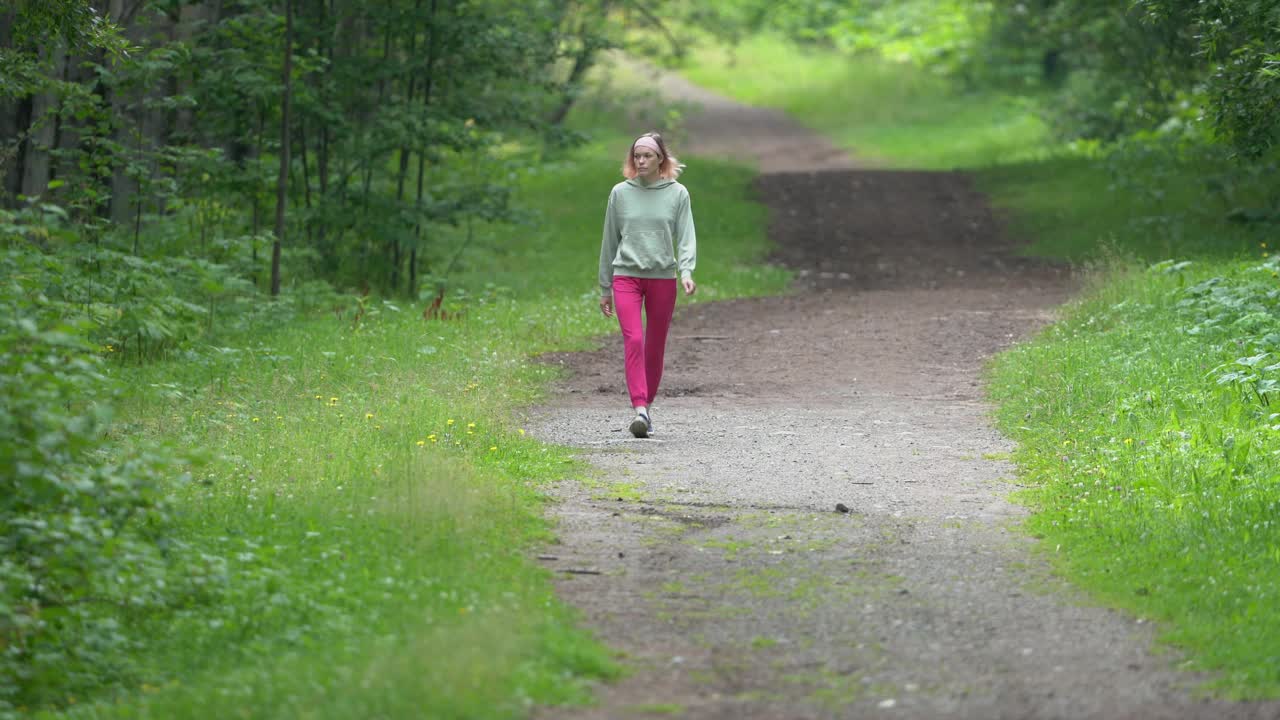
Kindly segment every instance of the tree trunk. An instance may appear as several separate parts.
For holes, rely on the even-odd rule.
[[[137,191],[136,185],[126,172],[125,163],[122,158],[113,158],[111,184],[109,200],[110,218],[114,224],[123,226],[131,221],[131,202]],[[110,116],[114,125],[113,138],[122,147],[128,145],[128,137],[121,126],[125,121],[130,120],[127,110],[127,99],[118,88],[109,87],[107,94],[110,107]],[[139,4],[123,0],[108,0],[108,17],[122,28],[127,36],[128,27]]]
[[[51,176],[51,150],[55,145],[57,125],[56,117],[57,97],[52,93],[39,93],[33,97],[31,109],[31,130],[26,139],[21,190],[22,194],[31,197],[42,195],[47,191]],[[62,47],[51,48],[47,47],[41,51],[42,60],[51,63],[50,76],[52,80],[61,80],[65,68],[66,52]]]
[[[574,65],[566,82],[560,104],[549,118],[549,122],[554,125],[561,125],[576,102],[583,77],[591,66],[595,53],[595,48],[590,45],[590,41],[584,39],[584,46],[575,58]]]
[[[405,186],[410,160],[411,148],[407,142],[400,147],[399,158],[399,164],[397,176],[397,204],[403,203],[405,192]],[[393,292],[398,291],[399,287],[402,250],[399,235],[391,239],[391,253],[392,257],[391,288]],[[406,104],[412,106],[415,93],[415,76],[409,72],[407,81]],[[416,51],[417,27],[411,23],[409,31],[410,36],[408,52],[408,57],[414,58]],[[415,0],[414,11],[416,18],[422,4],[422,0]]]
[[[21,166],[20,161],[21,143],[18,135],[30,122],[22,116],[30,114],[23,111],[23,102],[19,100],[14,102],[0,101],[0,172],[4,173],[0,179],[4,183],[0,188],[0,204],[9,204],[10,199],[21,191]],[[0,47],[12,47],[12,29],[16,16],[16,9],[12,5],[8,9],[0,10]]]
[[[22,192],[23,172],[23,153],[26,143],[21,140],[21,135],[30,124],[31,112],[31,102],[29,97],[11,104],[0,104],[0,138],[4,138],[0,151],[0,167],[4,168],[3,190],[2,194],[6,204],[11,204],[16,201],[16,196]]]
[[[279,169],[276,204],[275,231],[272,253],[270,294],[274,297],[279,295],[281,282],[280,273],[281,245],[285,235],[285,214],[287,202],[288,173],[290,164],[290,121],[291,79],[293,40],[293,23],[292,0],[284,0],[286,18],[284,58],[282,73],[283,92],[282,99],[281,135]]]
[[[430,11],[430,18],[426,73],[422,85],[422,103],[424,111],[430,106],[434,87],[433,74],[438,45],[438,34],[436,25],[438,6],[438,0],[431,0]],[[410,297],[416,297],[418,249],[422,243],[423,233],[423,222],[419,219],[414,230],[414,245],[410,254],[410,273],[408,290]],[[425,154],[421,148],[418,155],[416,190],[416,205],[420,214],[425,190],[424,178],[425,172]]]

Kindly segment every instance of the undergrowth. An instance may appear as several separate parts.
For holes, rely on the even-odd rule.
[[[1108,602],[1162,622],[1163,639],[1186,650],[1185,667],[1219,671],[1211,686],[1236,697],[1270,697],[1280,692],[1280,488],[1280,272],[1280,259],[1272,255],[1262,261],[1219,263],[1163,262],[1146,271],[1121,271],[1069,308],[1065,318],[1031,343],[1009,350],[996,360],[992,388],[1002,429],[1021,444],[1014,458],[1035,487],[1023,496],[1036,511],[1027,523],[1060,568]]]

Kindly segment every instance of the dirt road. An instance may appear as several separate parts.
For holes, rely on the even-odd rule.
[[[540,710],[544,718],[1105,718],[1276,717],[1278,707],[1200,701],[1187,691],[1199,678],[1175,670],[1176,653],[1152,654],[1151,623],[1085,604],[1046,571],[1030,540],[1012,527],[1024,512],[1004,499],[1015,488],[1008,441],[991,428],[982,383],[983,361],[1048,321],[1073,286],[1066,271],[1014,258],[1015,244],[963,174],[857,170],[854,161],[777,113],[753,110],[668,78],[667,95],[700,102],[705,109],[689,118],[687,152],[753,157],[760,163],[759,195],[771,208],[770,232],[780,248],[776,258],[799,271],[798,290],[790,296],[682,307],[674,325],[662,395],[654,408],[657,437],[636,441],[622,430],[628,418],[619,341],[612,338],[600,351],[551,358],[571,370],[551,406],[534,411],[541,438],[576,447],[599,470],[592,484],[559,487],[559,544],[545,549],[562,594],[634,670],[625,680],[601,688],[597,708]],[[696,199],[696,161],[685,182]]]

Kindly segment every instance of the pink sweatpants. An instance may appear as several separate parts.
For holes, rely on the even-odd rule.
[[[665,345],[676,302],[677,284],[676,279],[649,279],[615,275],[613,279],[613,291],[615,310],[623,336],[626,380],[632,405],[648,407],[656,397],[663,370]],[[642,305],[645,317],[643,325],[641,315]]]

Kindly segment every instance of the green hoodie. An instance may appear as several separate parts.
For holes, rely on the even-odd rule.
[[[682,278],[690,278],[696,264],[696,239],[688,190],[674,179],[660,179],[647,185],[637,177],[614,185],[610,194],[605,217],[599,267],[599,281],[602,297],[612,294],[612,279],[615,274],[643,278],[674,278],[678,272]]]

